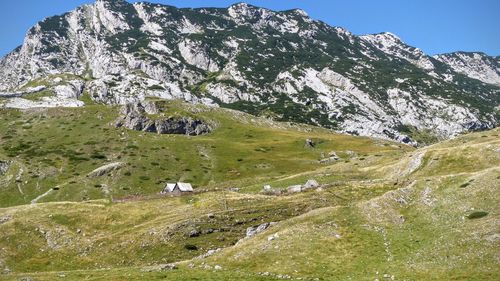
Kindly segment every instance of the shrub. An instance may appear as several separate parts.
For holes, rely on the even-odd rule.
[[[474,212],[473,212],[466,217],[469,219],[475,219],[484,217],[488,215],[488,212],[482,211],[476,211]]]
[[[470,185],[470,184],[471,183],[468,182],[464,183],[459,186],[460,188],[464,188]]]
[[[188,250],[194,251],[198,250],[197,246],[195,245],[190,244],[186,244],[185,246],[184,244],[184,248]]]
[[[165,88],[159,85],[154,85],[152,86],[151,86],[147,89],[152,90],[165,90]]]
[[[95,153],[90,156],[92,159],[106,159],[106,156],[98,153]]]

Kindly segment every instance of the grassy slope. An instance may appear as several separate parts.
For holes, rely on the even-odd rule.
[[[167,181],[183,181],[192,182],[194,186],[209,189],[234,186],[259,190],[263,181],[273,181],[286,176],[322,167],[317,161],[322,155],[334,150],[343,156],[342,151],[350,150],[362,155],[384,154],[391,157],[399,155],[410,148],[391,147],[389,142],[378,142],[370,139],[334,134],[325,130],[300,125],[294,126],[283,123],[275,123],[245,114],[222,109],[199,108],[175,102],[168,105],[167,114],[189,114],[218,122],[218,127],[211,135],[192,137],[177,135],[159,135],[114,128],[111,124],[118,116],[117,109],[96,105],[73,109],[55,109],[37,110],[24,113],[14,110],[0,110],[2,121],[0,125],[0,157],[15,160],[14,168],[1,184],[2,192],[0,206],[9,206],[27,203],[56,186],[60,189],[42,198],[39,202],[67,200],[76,201],[133,195],[157,194]],[[98,178],[86,178],[89,172],[105,164],[117,161],[126,162],[127,166],[112,175]],[[319,143],[316,149],[304,149],[305,138],[313,138]]]
[[[498,182],[500,178],[500,164],[498,130],[474,134],[416,151],[424,155],[421,166],[411,174],[406,176],[403,186],[382,196],[347,206],[323,208],[292,219],[244,244],[227,250],[212,258],[210,262],[225,267],[281,273],[286,272],[296,276],[313,276],[329,280],[373,280],[387,274],[398,280],[494,280],[500,276],[498,247],[499,217],[499,203]],[[482,218],[470,219],[466,216],[478,211],[485,211],[489,214]],[[405,158],[395,164],[393,172],[398,173],[407,165]],[[280,236],[277,240],[268,241],[268,237],[276,233]]]
[[[216,169],[212,170],[214,181],[207,189],[238,184],[244,193],[214,191],[190,196],[121,203],[109,203],[105,200],[82,202],[56,202],[0,209],[0,218],[8,218],[0,227],[0,267],[8,268],[15,273],[0,276],[10,280],[32,275],[38,280],[53,280],[64,271],[67,280],[142,280],[146,279],[191,280],[276,280],[281,273],[305,280],[373,280],[387,274],[397,280],[492,280],[498,277],[498,215],[499,145],[498,130],[473,134],[417,150],[397,148],[364,138],[342,136],[316,131],[314,137],[325,141],[315,150],[303,150],[303,141],[309,134],[296,129],[280,129],[274,126],[251,123],[252,139],[242,132],[247,115],[241,115],[236,123],[231,115],[216,116],[222,125],[215,134],[198,138],[153,136],[137,137],[137,141],[159,138],[171,148],[180,142],[164,141],[173,138],[183,138],[183,146],[208,142],[234,144],[226,149],[238,149],[243,154],[248,151],[244,161],[232,160],[241,156],[234,150],[226,155],[222,148],[210,150],[218,165],[236,167],[242,176],[234,179]],[[315,178],[330,186],[322,191],[313,191],[287,196],[265,196],[252,193],[268,182],[277,187],[303,182],[307,178]],[[341,151],[352,150],[358,154],[328,166],[314,164],[320,151]],[[246,227],[270,221],[281,221],[277,225],[254,237],[231,247],[244,234]],[[147,266],[182,260],[178,269],[171,271],[157,271]],[[273,164],[269,171],[243,169],[245,162],[260,163],[265,160]],[[228,247],[210,258],[188,260],[217,247]],[[487,217],[468,219],[468,215],[478,210],[488,212]],[[188,237],[194,228],[202,234],[197,237]],[[254,149],[269,148],[264,156]],[[213,118],[218,112],[202,113]],[[195,245],[198,250],[190,250],[185,245]],[[117,175],[117,182],[127,178]],[[214,265],[220,265],[223,269],[215,270]],[[272,241],[267,237],[278,234]],[[280,146],[272,145],[279,140]]]

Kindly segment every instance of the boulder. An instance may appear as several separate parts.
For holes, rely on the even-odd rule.
[[[211,256],[222,250],[222,248],[215,248],[217,249],[212,249],[203,254],[196,257],[194,258],[197,259],[203,259]]]
[[[191,230],[188,235],[190,237],[196,237],[200,236],[200,231],[199,231],[195,229],[193,230]]]
[[[319,187],[319,183],[315,180],[313,179],[309,179],[304,185],[304,189],[308,189],[315,188]]]
[[[276,233],[270,236],[268,236],[268,241],[271,241],[276,239],[279,238],[279,235]]]
[[[177,267],[175,263],[168,263],[170,264],[165,264],[161,266],[161,270],[165,271],[177,269]]]
[[[306,139],[304,147],[307,148],[314,148],[315,146],[315,145],[312,139]]]
[[[339,160],[340,158],[336,153],[335,151],[331,151],[329,154],[329,158],[335,160]]]
[[[261,193],[268,195],[281,195],[284,191],[280,189],[275,189],[273,188],[269,185],[265,185],[262,190]]]
[[[270,222],[268,223],[264,223],[257,226],[249,227],[247,228],[246,233],[246,238],[251,237],[263,231],[276,224],[276,222]]]
[[[53,90],[56,96],[60,98],[67,99],[77,99],[81,96],[83,89],[83,84],[81,83],[75,83],[75,85],[67,84],[69,85],[58,85],[53,88]]]
[[[269,185],[264,185],[263,187],[263,191],[266,192],[270,192],[272,189],[273,188]]]
[[[301,192],[302,190],[302,185],[292,185],[287,188],[287,192],[290,193],[294,193]]]
[[[331,157],[324,158],[319,160],[319,163],[322,164],[326,164],[331,163],[340,159],[339,157],[335,156],[329,156]]]
[[[357,155],[354,151],[348,150],[344,152],[346,153],[346,154],[352,157],[356,156]]]

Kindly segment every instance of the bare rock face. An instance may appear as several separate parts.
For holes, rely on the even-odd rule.
[[[116,127],[125,127],[132,130],[145,131],[152,131],[149,129],[153,124],[152,120],[146,117],[147,113],[145,107],[140,103],[130,103],[132,104],[127,104],[123,106],[120,112],[121,116],[116,123]]]
[[[152,118],[148,115],[158,114],[162,110],[153,102],[144,101],[124,105],[121,111],[121,116],[117,121],[115,125],[117,127],[124,127],[133,130],[157,133],[160,134],[179,134],[195,136],[210,133],[213,129],[211,125],[205,121],[188,117],[178,117]]]
[[[211,129],[209,125],[200,120],[195,120],[191,118],[181,117],[180,119],[172,118],[161,120],[156,120],[155,123],[156,132],[160,134],[175,134],[196,135],[200,135],[205,134],[211,132]]]

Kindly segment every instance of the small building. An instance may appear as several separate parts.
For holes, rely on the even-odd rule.
[[[176,183],[168,183],[166,184],[164,189],[160,192],[163,194],[178,194],[186,192],[192,192],[194,191],[191,184],[189,183],[178,182]]]
[[[173,191],[175,187],[176,183],[167,183],[161,193],[168,193]]]

